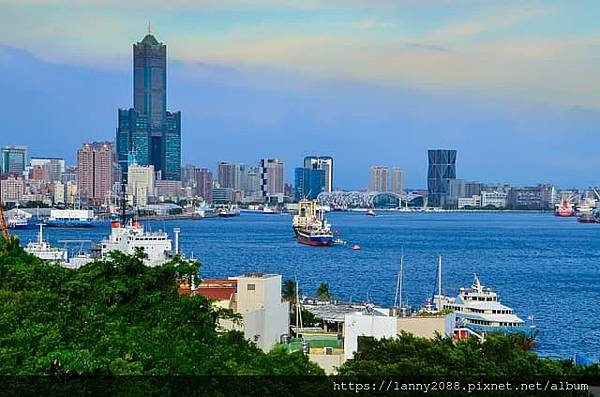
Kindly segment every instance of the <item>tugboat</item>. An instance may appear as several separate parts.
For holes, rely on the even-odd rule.
[[[299,243],[314,246],[330,246],[334,244],[333,233],[331,230],[331,226],[327,220],[325,220],[323,211],[318,208],[317,201],[311,201],[303,199],[299,201],[298,214],[293,217],[292,225],[296,238]]]

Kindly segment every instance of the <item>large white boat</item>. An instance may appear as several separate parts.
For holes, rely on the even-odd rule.
[[[520,332],[531,336],[535,331],[535,327],[526,325],[524,320],[518,317],[511,308],[500,303],[498,295],[493,291],[482,284],[478,276],[474,273],[474,282],[470,288],[460,288],[458,297],[449,297],[437,294],[434,298],[435,305],[437,310],[451,310],[455,313],[457,325],[471,329],[479,334],[483,334],[495,332],[506,333],[513,333]]]
[[[38,237],[36,241],[29,242],[25,248],[26,252],[39,258],[43,260],[51,261],[56,262],[66,262],[68,259],[68,251],[64,249],[53,247],[46,241],[43,238],[43,225],[40,223],[39,228]]]
[[[168,261],[173,257],[172,242],[167,233],[162,231],[154,232],[150,232],[146,231],[138,220],[129,220],[128,224],[123,224],[119,221],[113,221],[111,224],[111,233],[109,237],[101,241],[101,256],[106,257],[111,251],[119,251],[129,255],[134,254],[137,248],[142,248],[148,256],[144,263],[149,266],[158,266]],[[178,250],[178,236],[179,230],[175,229],[175,239],[176,253]]]

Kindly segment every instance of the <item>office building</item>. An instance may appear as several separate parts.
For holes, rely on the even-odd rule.
[[[325,191],[326,183],[326,172],[324,169],[304,168],[295,168],[295,183],[294,196],[296,201],[303,199],[315,200],[320,193]]]
[[[464,196],[466,197],[470,197],[476,195],[480,195],[482,190],[482,183],[478,182],[464,182]]]
[[[230,188],[214,187],[212,193],[212,202],[216,204],[223,204],[234,203],[236,200],[236,195],[234,189]]]
[[[46,168],[48,173],[48,178],[50,182],[62,181],[62,176],[65,171],[65,160],[61,158],[35,157],[30,158],[30,165],[32,168],[36,166],[41,166]]]
[[[513,209],[542,210],[552,210],[556,197],[556,191],[554,186],[549,184],[539,184],[535,186],[521,187],[513,187],[509,192],[507,200],[509,207]]]
[[[209,203],[213,201],[213,179],[212,172],[206,168],[196,169],[195,181],[196,191],[195,190],[196,195],[202,197],[203,200]]]
[[[481,191],[481,207],[484,208],[488,207],[501,208],[506,208],[508,203],[508,194],[504,192],[492,191]]]
[[[1,153],[1,159],[0,168],[2,173],[12,173],[22,175],[25,170],[27,163],[27,146],[7,146],[2,148]]]
[[[261,159],[259,164],[261,180],[261,194],[264,200],[268,202],[275,198],[279,201],[283,201],[284,191],[284,162],[278,159]]]
[[[384,166],[379,166],[375,165],[370,167],[370,180],[369,191],[374,192],[388,192],[388,179],[389,171],[388,167]]]
[[[391,167],[391,192],[401,195],[404,194],[404,172],[401,168],[397,167]]]
[[[230,188],[236,190],[241,190],[241,178],[242,169],[243,165],[237,163],[226,161],[217,161],[217,180],[219,187],[224,188]]]
[[[56,181],[53,185],[53,204],[61,204],[61,205],[66,203],[65,193],[66,191],[66,186],[60,181]]]
[[[181,173],[181,177],[182,185],[185,188],[190,188],[195,189],[196,173],[196,168],[194,165],[190,164],[186,164],[186,165],[182,167]]]
[[[162,180],[181,180],[181,112],[170,112],[166,110],[167,100],[166,45],[159,43],[150,30],[142,41],[133,45],[134,105],[131,109],[119,109],[116,140],[118,160],[125,177],[128,167],[128,156],[133,153],[138,164],[146,166],[151,165],[159,172]]]
[[[145,166],[134,164],[128,166],[127,192],[130,203],[135,206],[144,206],[148,204],[148,197],[155,195],[155,173],[153,165]]]
[[[332,192],[334,188],[334,182],[333,177],[334,173],[333,166],[333,158],[329,156],[308,156],[304,158],[304,168],[317,169],[324,170],[325,176],[325,181],[324,192]]]
[[[169,199],[178,200],[182,195],[182,185],[181,181],[175,180],[164,180],[156,179],[154,184],[155,186],[155,195],[163,199]]]
[[[116,160],[113,144],[109,142],[96,142],[84,144],[77,152],[77,191],[82,202],[87,202],[93,204],[101,204],[110,200],[113,184],[119,181],[118,176]]]
[[[438,149],[428,151],[428,178],[427,182],[428,186],[428,206],[437,207],[444,206],[449,190],[449,184],[451,179],[456,179],[456,150]]]

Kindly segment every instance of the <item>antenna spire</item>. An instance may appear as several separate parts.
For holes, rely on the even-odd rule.
[[[151,23],[152,22],[148,21],[147,32],[147,33],[151,35],[152,34]]]

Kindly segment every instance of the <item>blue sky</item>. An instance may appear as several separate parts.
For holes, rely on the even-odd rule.
[[[35,155],[61,155],[73,160],[77,146],[89,139],[113,139],[117,108],[131,106],[131,44],[142,38],[149,20],[158,39],[169,45],[169,109],[183,111],[184,162],[213,167],[218,158],[254,164],[260,156],[280,157],[286,162],[288,179],[305,154],[333,154],[337,161],[336,185],[353,188],[366,186],[371,163],[404,167],[408,186],[425,186],[426,148],[451,147],[458,149],[458,174],[465,179],[526,184],[550,180],[565,187],[597,184],[596,152],[600,139],[597,129],[600,121],[600,27],[600,2],[589,1],[398,0],[394,1],[332,0],[290,1],[260,0],[214,0],[128,1],[0,0],[0,114],[6,126],[0,130],[0,144],[25,143]]]

